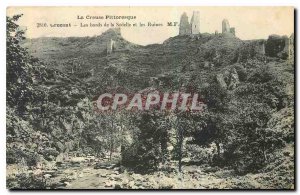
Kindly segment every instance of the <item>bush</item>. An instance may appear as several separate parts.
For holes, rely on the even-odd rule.
[[[27,166],[35,166],[37,163],[39,159],[39,155],[38,154],[29,152],[25,150],[23,150],[19,148],[7,148],[7,154],[6,152],[7,158],[7,164],[9,164],[20,163],[23,158],[24,158],[25,161]]]
[[[54,159],[52,158],[58,156],[59,153],[56,149],[52,148],[47,148],[42,151],[41,152],[41,153],[44,157],[45,159],[50,161]]]
[[[7,188],[12,189],[46,189],[47,187],[47,183],[45,178],[41,175],[38,176],[30,174],[23,173],[18,175],[17,174],[16,178],[7,179]]]

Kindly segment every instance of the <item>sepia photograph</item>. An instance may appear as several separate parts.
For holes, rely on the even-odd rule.
[[[6,188],[10,190],[201,190],[295,190],[295,13],[295,8],[290,6],[238,6],[160,6],[136,7],[132,6],[74,7],[60,6],[48,7],[11,6],[6,8]]]

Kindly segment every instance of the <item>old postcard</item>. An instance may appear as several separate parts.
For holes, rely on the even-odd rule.
[[[8,189],[236,189],[246,190],[251,189],[293,190],[295,186],[294,87],[295,78],[294,45],[294,7],[7,7],[6,38],[7,49],[6,75],[7,79],[6,116],[6,176]]]

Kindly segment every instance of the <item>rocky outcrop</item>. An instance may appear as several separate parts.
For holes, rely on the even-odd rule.
[[[229,71],[227,70],[223,73],[221,73],[217,74],[216,79],[221,88],[229,90],[231,90],[235,89],[238,85],[240,83],[238,74],[235,68],[234,68]]]
[[[226,89],[227,89],[227,85],[225,81],[224,76],[223,74],[217,74],[216,78],[218,83],[219,84],[221,88]]]
[[[232,69],[229,75],[228,88],[230,90],[235,89],[240,82],[239,83],[239,79],[236,69],[234,69],[236,68]]]

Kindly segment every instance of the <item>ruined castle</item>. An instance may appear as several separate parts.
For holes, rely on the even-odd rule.
[[[179,35],[184,35],[199,34],[200,32],[200,12],[198,11],[194,11],[191,20],[190,24],[189,21],[187,14],[184,12],[181,17],[180,22],[179,31]]]
[[[266,53],[268,56],[275,57],[279,57],[285,59],[292,59],[294,56],[294,35],[293,33],[290,37],[286,36],[270,35],[266,41],[265,43],[265,47]]]
[[[179,27],[179,35],[191,35],[200,34],[200,12],[198,11],[193,11],[193,15],[192,16],[191,21],[190,23],[187,15],[185,11],[181,16]],[[229,22],[226,18],[222,22],[222,34],[229,34],[235,36],[235,29],[234,27],[230,27]],[[218,31],[215,31],[215,34],[218,34]]]
[[[283,59],[293,59],[294,55],[294,33],[289,37],[286,36],[270,35],[266,41],[264,39],[252,41],[251,46],[253,52],[257,54],[264,55],[272,57],[279,57]],[[179,28],[179,35],[196,35],[200,34],[200,11],[194,11],[190,23],[188,17],[185,11],[181,16]],[[236,36],[236,32],[234,27],[230,27],[228,19],[222,19],[222,35],[228,36]],[[214,34],[217,35],[220,33],[216,30]]]
[[[235,29],[234,27],[230,27],[229,22],[227,19],[224,19],[222,22],[222,34],[231,34],[235,36]]]
[[[251,47],[250,51],[253,51],[254,53],[271,57],[278,57],[282,59],[292,60],[294,57],[294,34],[292,34],[289,38],[288,36],[270,35],[266,40],[264,39],[254,40],[248,43]]]

